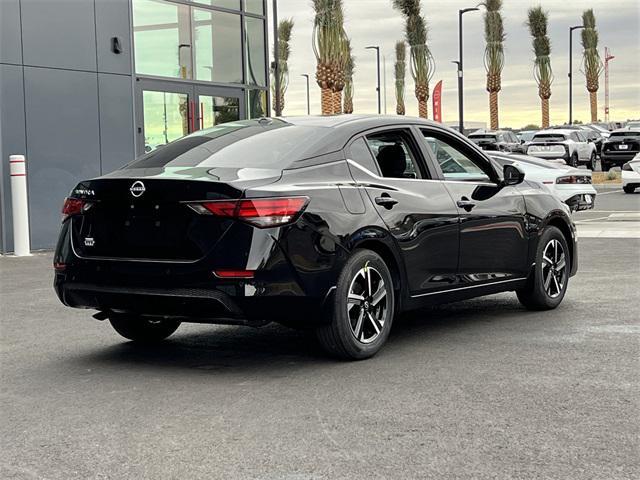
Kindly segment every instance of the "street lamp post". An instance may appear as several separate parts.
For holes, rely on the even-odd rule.
[[[569,28],[569,71],[568,75],[569,85],[569,125],[571,125],[573,121],[572,110],[572,49],[573,51],[572,44],[572,35],[574,30],[578,29],[582,29],[585,27],[582,25],[576,25],[578,26],[573,26]]]
[[[380,65],[380,46],[367,46],[366,49],[376,49],[377,69],[377,92],[378,110],[378,114],[382,114],[381,101],[381,88]]]
[[[478,11],[480,8],[475,7],[471,8],[459,9],[459,58],[457,62],[458,70],[458,96],[459,118],[459,129],[460,133],[464,134],[464,126],[463,85],[463,14],[472,11]]]
[[[306,85],[307,105],[307,115],[310,115],[310,79],[309,74],[302,74],[301,76],[306,78]]]

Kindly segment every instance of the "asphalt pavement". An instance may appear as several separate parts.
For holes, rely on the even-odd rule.
[[[0,257],[0,328],[1,404],[0,479],[31,479],[145,478],[154,479],[510,479],[640,479],[640,368],[640,324],[639,320],[640,240],[632,238],[580,238],[580,273],[570,281],[568,294],[558,310],[532,313],[521,308],[514,294],[501,294],[407,314],[395,324],[388,344],[376,358],[349,364],[327,359],[309,334],[271,325],[260,329],[185,324],[161,346],[140,347],[124,341],[105,323],[91,319],[91,312],[64,308],[52,292],[51,254],[41,253],[29,258]],[[597,198],[600,212],[638,210],[635,198],[614,193]]]

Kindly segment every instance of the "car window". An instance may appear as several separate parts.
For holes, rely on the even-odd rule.
[[[404,130],[391,130],[377,133],[366,136],[366,141],[376,160],[377,166],[383,177],[392,178],[423,178],[417,162],[417,154],[411,143],[412,134]]]
[[[640,131],[620,131],[618,132],[612,132],[610,136],[611,137],[636,137],[640,136]]]
[[[565,140],[565,135],[561,134],[548,133],[546,134],[535,134],[532,141],[535,142],[561,142]]]
[[[480,165],[476,159],[471,155],[466,153],[450,139],[433,133],[426,130],[422,130],[423,135],[427,145],[436,159],[441,169],[446,180],[472,181],[491,181],[489,174],[484,170],[491,167],[487,165]]]
[[[571,132],[570,137],[570,139],[575,141],[578,142],[583,141],[581,140],[580,139],[578,133],[574,131],[575,132]]]
[[[349,147],[349,158],[358,164],[376,175],[380,175],[380,173],[376,162],[364,138],[357,138]]]

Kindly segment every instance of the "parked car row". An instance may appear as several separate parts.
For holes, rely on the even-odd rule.
[[[625,163],[633,159],[640,151],[640,126],[636,129],[622,129],[613,131],[607,140],[604,142],[601,157],[601,163],[602,171],[608,171],[611,167],[616,166],[622,167]]]

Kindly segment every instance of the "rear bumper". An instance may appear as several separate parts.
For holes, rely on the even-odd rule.
[[[638,152],[638,151],[621,152],[603,151],[601,154],[601,161],[605,161],[606,163],[618,166],[621,166],[625,163],[633,159]]]
[[[565,200],[565,203],[570,207],[572,211],[579,211],[593,209],[595,205],[596,194],[577,194],[572,196]]]
[[[633,171],[622,170],[622,182],[623,186],[632,186],[636,188],[640,186],[640,173]]]
[[[229,324],[260,326],[273,321],[298,321],[303,317],[305,322],[316,322],[321,320],[320,315],[314,316],[313,312],[321,312],[322,303],[311,297],[288,296],[264,297],[251,295],[253,287],[237,285],[213,289],[193,288],[128,288],[82,283],[59,281],[57,276],[55,284],[55,289],[62,303],[70,307],[93,309],[106,312],[121,312],[142,315],[168,317],[196,323]]]

